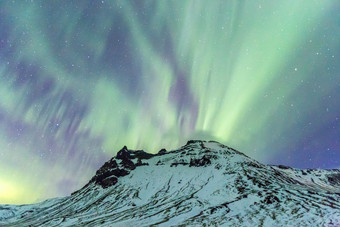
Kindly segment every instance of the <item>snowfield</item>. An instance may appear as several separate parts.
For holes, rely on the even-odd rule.
[[[125,147],[113,158],[107,162],[97,171],[95,176],[85,186],[68,197],[52,199],[37,204],[17,206],[11,205],[0,205],[0,226],[151,226],[261,226],[340,226],[340,170],[299,170],[288,167],[264,165],[229,147],[213,141],[189,141],[186,145],[177,150],[167,152],[163,149],[156,155],[149,154],[143,151],[131,151]]]

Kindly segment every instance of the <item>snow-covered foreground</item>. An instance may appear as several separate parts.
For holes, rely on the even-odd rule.
[[[131,151],[124,148],[113,158],[102,166],[88,184],[68,197],[47,200],[41,203],[21,206],[5,205],[0,205],[0,226],[145,226],[155,225],[166,226],[272,226],[340,226],[340,170],[299,170],[281,166],[271,166],[262,164],[233,149],[216,142],[196,141],[189,141],[186,145],[175,151],[167,152],[163,150],[157,155],[148,154],[142,151]]]

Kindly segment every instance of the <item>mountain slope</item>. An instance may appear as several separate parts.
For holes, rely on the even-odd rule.
[[[186,145],[177,150],[169,152],[162,150],[156,155],[149,154],[142,151],[130,151],[125,147],[99,169],[94,177],[85,186],[68,197],[47,200],[38,204],[18,206],[0,205],[0,226],[40,225],[51,226],[68,226],[72,225],[89,226],[137,226],[162,225],[166,226],[177,225],[219,225],[233,226],[237,225],[248,226],[266,225],[295,226],[299,225],[312,226],[335,226],[340,225],[340,170],[298,170],[283,166],[276,166],[264,165],[227,146],[211,141],[189,141]]]

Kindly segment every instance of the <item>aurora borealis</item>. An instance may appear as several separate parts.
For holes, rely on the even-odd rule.
[[[182,145],[189,139],[202,139],[215,140],[233,147],[261,162],[288,165],[299,168],[340,168],[340,3],[336,1],[291,0],[269,1],[187,1],[42,1],[0,1],[0,204],[11,203],[19,204],[40,201],[47,198],[67,195],[84,185],[101,165],[125,145],[129,148],[155,153],[162,148],[173,149]]]

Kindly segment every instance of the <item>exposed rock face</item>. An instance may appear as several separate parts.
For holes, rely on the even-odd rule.
[[[331,183],[333,185],[338,185],[340,188],[340,173],[336,173],[338,174],[332,174],[328,176],[328,180],[330,184]]]
[[[138,159],[136,164],[136,168],[138,166],[150,165],[147,163],[142,162],[142,161],[139,157]]]
[[[119,169],[116,160],[112,159],[111,160],[107,162],[96,172],[95,176],[91,179],[89,183],[95,182],[96,184],[100,185],[105,188],[113,185],[117,183],[118,180],[116,175],[120,175],[121,176],[125,174],[123,173],[124,171],[126,176],[127,174],[127,172],[125,170],[121,169]]]
[[[166,152],[166,149],[162,148],[164,149],[161,149],[158,153],[158,155],[162,155],[166,154],[167,150]]]
[[[123,147],[116,156],[102,166],[88,184],[68,197],[48,200],[39,204],[19,206],[0,206],[0,226],[146,226],[170,225],[177,226],[308,226],[340,226],[340,170],[300,170],[284,166],[264,165],[231,148],[213,141],[204,141],[190,140],[185,146],[173,151],[162,150],[155,155],[140,150],[134,151]]]
[[[190,167],[193,166],[197,167],[210,165],[211,164],[210,157],[206,155],[205,154],[202,158],[198,159],[190,159],[190,163],[189,165]]]
[[[116,157],[116,159],[127,160],[131,159],[131,157],[130,153],[131,153],[127,148],[125,145],[117,154]]]
[[[115,185],[118,181],[118,178],[128,175],[130,171],[135,169],[139,166],[145,166],[149,164],[141,161],[143,160],[152,158],[154,155],[145,152],[141,150],[133,151],[135,150],[129,150],[125,145],[117,154],[114,158],[107,162],[98,170],[93,178],[89,182],[86,186],[93,182],[98,185],[102,186],[104,188]],[[133,161],[137,159],[136,163]]]
[[[267,195],[263,201],[266,205],[267,204],[279,203],[280,201],[277,196],[273,195],[268,195],[268,197]]]
[[[107,187],[115,185],[118,181],[118,178],[113,175],[112,176],[104,178],[98,181],[95,182],[99,184],[104,188],[108,188]]]

